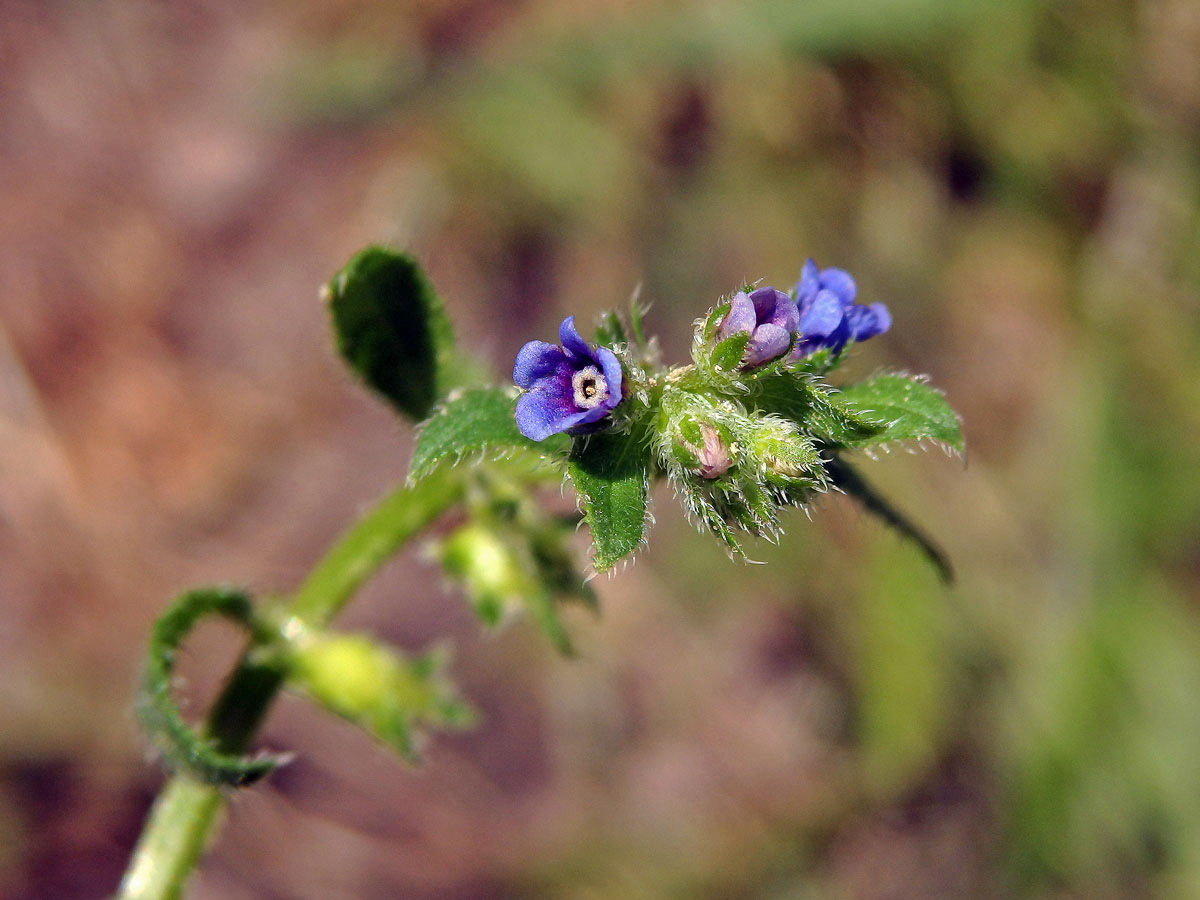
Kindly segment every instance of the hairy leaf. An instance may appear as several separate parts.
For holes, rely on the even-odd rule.
[[[256,619],[249,595],[237,588],[212,587],[192,590],[182,595],[156,622],[152,631],[142,688],[138,703],[138,715],[147,734],[172,768],[181,769],[197,780],[211,785],[244,786],[263,778],[287,759],[283,756],[261,754],[249,756],[225,752],[216,738],[191,726],[184,718],[171,693],[174,668],[182,643],[199,621],[210,616],[221,616],[238,624],[248,631],[255,643],[266,643],[270,637],[265,627]]]
[[[596,434],[585,440],[577,440],[569,461],[569,471],[590,529],[594,550],[594,563],[597,571],[605,571],[635,550],[642,540],[647,520],[649,465],[649,448],[636,434]]]
[[[933,440],[961,452],[964,445],[959,419],[942,394],[919,379],[901,375],[884,375],[852,386],[835,395],[834,399],[844,408],[864,417],[885,424],[885,429],[870,438],[852,443],[847,446],[860,446],[906,440]]]
[[[455,381],[452,361],[453,331],[433,288],[412,256],[376,246],[361,251],[330,281],[327,294],[339,351],[354,372],[371,388],[379,393],[401,412],[417,421],[426,418],[440,395]]]
[[[883,423],[867,416],[848,404],[839,402],[840,396],[824,385],[805,375],[791,371],[782,371],[760,381],[758,390],[752,400],[755,406],[762,411],[782,416],[796,423],[802,432],[812,434],[833,447],[858,446],[870,442],[885,429]]]
[[[529,440],[518,430],[514,416],[515,390],[510,388],[487,387],[466,389],[452,394],[423,425],[417,438],[410,470],[410,481],[419,481],[445,461],[453,463],[461,457],[479,453],[505,454],[511,451],[527,451],[543,456],[565,457],[569,440],[564,435],[555,435],[540,443]]]

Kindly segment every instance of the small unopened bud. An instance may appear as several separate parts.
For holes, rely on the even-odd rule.
[[[734,459],[731,447],[732,437],[727,428],[708,420],[695,417],[690,414],[682,417],[676,426],[673,450],[675,457],[684,467],[709,480],[719,478],[733,466]]]
[[[345,634],[321,634],[293,653],[292,672],[311,696],[348,717],[355,718],[364,715],[388,702],[391,682],[397,677],[398,665],[392,653],[365,635]]]
[[[797,487],[814,486],[823,479],[823,468],[819,454],[810,439],[800,434],[794,425],[774,417],[763,417],[756,424],[747,441],[747,453],[759,463],[768,483],[781,487]]]
[[[696,454],[699,461],[699,473],[703,478],[714,479],[721,476],[732,466],[733,462],[729,447],[722,439],[717,429],[706,423],[700,425],[702,445]]]
[[[528,576],[515,550],[494,529],[478,524],[468,524],[457,530],[441,544],[438,555],[445,571],[449,576],[462,584],[478,614],[488,624],[495,625],[519,600],[528,590]]]

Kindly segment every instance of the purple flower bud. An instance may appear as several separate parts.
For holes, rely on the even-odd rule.
[[[788,295],[771,287],[762,287],[750,293],[739,292],[732,298],[730,308],[717,330],[717,341],[723,341],[739,333],[747,333],[750,337],[740,364],[743,369],[754,368],[779,357],[786,353],[792,342],[799,320],[798,308]]]
[[[855,303],[857,288],[853,278],[844,270],[836,268],[819,269],[813,259],[808,259],[803,266],[800,279],[795,288],[796,301],[799,317],[799,337],[792,355],[798,359],[825,348],[838,352],[849,340],[862,341],[886,331],[891,327],[891,315],[883,303],[875,303],[868,306]]]
[[[559,334],[562,347],[537,340],[526,343],[518,353],[513,374],[514,383],[525,391],[517,401],[515,416],[520,433],[538,442],[559,432],[578,434],[594,430],[622,400],[622,368],[617,358],[609,349],[589,346],[580,336],[574,325],[574,317],[569,317],[561,324]]]

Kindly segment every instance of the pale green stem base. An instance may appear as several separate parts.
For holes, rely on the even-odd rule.
[[[201,783],[183,775],[175,775],[168,783],[155,802],[143,831],[143,836],[131,863],[121,883],[118,896],[124,900],[178,900],[188,876],[198,863],[223,806],[222,789]]]

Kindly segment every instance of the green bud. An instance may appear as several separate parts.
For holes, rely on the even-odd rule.
[[[331,711],[364,728],[409,759],[416,759],[417,726],[424,724],[440,727],[461,727],[472,722],[473,712],[458,700],[451,686],[441,675],[442,659],[435,654],[410,659],[365,635],[353,634],[313,633],[305,631],[293,637],[289,655],[288,682]]]
[[[491,628],[521,613],[527,614],[562,653],[571,653],[571,643],[557,613],[560,600],[574,598],[594,608],[596,598],[579,573],[568,543],[574,525],[542,516],[535,505],[525,500],[512,504],[501,485],[489,484],[474,508],[475,520],[456,531],[435,551],[448,576],[462,585],[479,619]]]
[[[301,680],[306,691],[317,700],[349,718],[357,718],[387,703],[389,684],[396,676],[398,669],[396,662],[390,653],[365,635],[329,635],[317,638],[292,655],[292,669],[294,676]]]
[[[814,492],[827,486],[824,466],[812,439],[801,433],[795,423],[781,417],[748,410],[731,398],[714,399],[701,392],[671,385],[663,392],[659,432],[659,459],[685,502],[690,516],[718,536],[736,553],[741,553],[737,533],[774,537],[779,533],[779,514],[784,507],[804,504]]]
[[[523,596],[528,595],[534,586],[517,550],[493,528],[476,522],[461,527],[443,542],[437,553],[447,575],[461,583],[478,615],[486,624],[494,626],[506,615],[519,607]]]
[[[825,477],[822,461],[811,439],[800,433],[794,424],[782,418],[771,416],[761,416],[741,435],[745,443],[747,459],[756,465],[768,484],[775,487],[789,489],[795,487],[816,487],[823,484]]]

